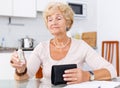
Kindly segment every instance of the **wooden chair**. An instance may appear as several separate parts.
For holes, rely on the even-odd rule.
[[[35,78],[39,78],[39,79],[43,77],[42,68],[40,67],[35,76]]]
[[[102,57],[109,61],[110,63],[114,64],[115,68],[116,67],[117,72],[117,76],[119,76],[120,74],[119,69],[120,71],[119,66],[119,41],[103,41],[102,44]],[[116,65],[117,66],[115,66],[115,65]]]

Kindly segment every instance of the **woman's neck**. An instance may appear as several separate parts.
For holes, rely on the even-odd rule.
[[[67,37],[59,38],[55,38],[53,39],[53,43],[56,48],[65,48],[70,42],[70,38],[66,36]]]

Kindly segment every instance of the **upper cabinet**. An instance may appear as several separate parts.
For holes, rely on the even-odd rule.
[[[49,2],[55,2],[53,1],[60,2],[66,2],[68,0],[37,0],[37,11],[42,11],[40,12],[44,11],[45,8]]]
[[[13,16],[17,16],[26,17],[36,17],[36,0],[12,0],[14,1],[13,4]]]
[[[0,0],[0,15],[6,16],[10,16],[23,17],[36,17],[36,0]]]
[[[11,16],[12,14],[12,0],[0,0],[0,15],[4,15],[9,16],[7,15]]]
[[[37,11],[44,11],[45,8],[50,1],[51,0],[37,0]]]

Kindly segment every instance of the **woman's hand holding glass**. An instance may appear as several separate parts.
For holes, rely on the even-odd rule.
[[[20,60],[18,55],[17,51],[14,51],[12,54],[10,62],[12,66],[12,67],[16,68],[19,73],[24,72],[24,71],[26,67],[26,59],[24,62]]]

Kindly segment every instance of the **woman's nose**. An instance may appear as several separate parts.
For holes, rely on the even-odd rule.
[[[54,19],[52,23],[55,24],[57,24],[58,23],[56,19]]]

